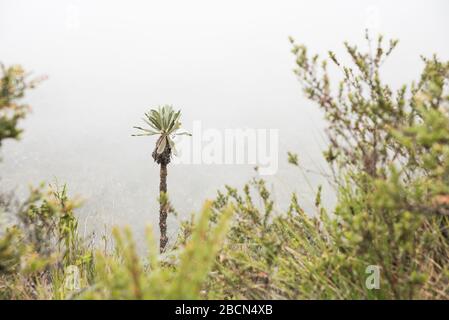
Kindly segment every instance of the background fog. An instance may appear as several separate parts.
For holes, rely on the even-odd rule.
[[[131,137],[133,125],[139,125],[143,113],[153,106],[166,103],[182,109],[184,126],[189,130],[194,120],[201,120],[204,128],[271,128],[280,129],[279,171],[267,179],[276,199],[285,204],[292,191],[297,191],[304,207],[311,211],[317,184],[324,184],[326,205],[332,206],[332,191],[320,175],[308,174],[312,187],[306,181],[299,170],[287,164],[285,153],[289,150],[297,152],[304,167],[319,171],[326,170],[321,153],[325,146],[322,115],[316,106],[305,100],[293,73],[294,57],[290,52],[289,35],[308,46],[310,51],[325,54],[330,48],[341,56],[344,40],[363,45],[364,28],[400,39],[399,47],[385,65],[383,77],[395,87],[417,78],[421,68],[419,54],[428,55],[437,52],[441,58],[449,59],[448,22],[449,1],[139,1],[40,1],[0,0],[0,61],[6,64],[19,63],[36,75],[45,74],[50,78],[28,95],[26,100],[33,108],[33,112],[22,125],[25,131],[21,142],[8,142],[1,148],[0,178],[1,191],[14,190],[19,194],[25,194],[28,184],[42,181],[67,183],[71,195],[80,195],[86,202],[79,212],[82,227],[100,232],[104,226],[115,224],[129,224],[140,233],[145,223],[157,223],[159,169],[150,158],[155,139]],[[169,167],[168,185],[171,199],[179,214],[178,218],[171,217],[169,232],[174,234],[177,221],[198,210],[205,199],[213,197],[225,184],[240,186],[256,174],[251,166],[178,165]]]

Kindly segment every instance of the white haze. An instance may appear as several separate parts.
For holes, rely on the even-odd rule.
[[[293,191],[298,192],[303,206],[312,213],[314,194],[318,185],[323,183],[326,205],[332,206],[334,195],[325,178],[315,174],[307,174],[311,187],[298,169],[287,164],[286,155],[287,150],[298,152],[302,165],[312,170],[323,171],[325,166],[321,153],[326,144],[322,115],[316,106],[305,99],[293,74],[294,58],[290,52],[289,35],[308,46],[311,52],[325,54],[330,48],[341,56],[344,40],[364,46],[364,28],[400,39],[399,46],[385,67],[383,76],[395,87],[417,78],[422,66],[419,55],[430,55],[435,52],[442,58],[449,59],[449,1],[150,1],[40,1],[0,0],[0,61],[6,64],[19,63],[36,75],[45,74],[50,78],[26,97],[34,111],[22,125],[26,131],[21,142],[9,141],[1,148],[0,179],[1,191],[14,190],[23,196],[29,183],[36,184],[41,181],[67,183],[71,195],[79,195],[86,200],[80,212],[81,227],[101,233],[105,225],[128,224],[140,233],[147,222],[156,225],[158,217],[157,201],[159,170],[150,157],[155,139],[131,137],[133,125],[140,125],[141,117],[150,107],[166,103],[182,109],[184,126],[189,129],[194,120],[201,120],[205,128],[255,128],[280,129],[279,173],[267,179],[280,208],[285,207]],[[212,197],[226,184],[239,187],[256,174],[250,166],[174,165],[169,167],[168,185],[171,199],[179,214],[178,218],[170,217],[170,234],[176,233],[176,222],[199,210],[204,200]]]

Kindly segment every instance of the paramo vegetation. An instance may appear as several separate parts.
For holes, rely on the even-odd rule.
[[[192,219],[183,223],[177,237],[168,241],[163,233],[160,250],[150,227],[147,231],[147,256],[138,256],[132,234],[127,228],[113,229],[115,251],[92,247],[89,240],[79,237],[76,213],[77,201],[67,198],[66,187],[54,186],[48,190],[44,185],[32,190],[27,201],[16,201],[13,195],[2,195],[0,205],[0,298],[6,299],[449,299],[449,64],[435,57],[423,58],[421,78],[395,91],[381,80],[380,70],[383,63],[394,51],[397,41],[373,40],[367,37],[371,50],[367,53],[345,42],[345,46],[352,63],[346,67],[332,51],[326,59],[309,53],[306,47],[291,40],[293,57],[296,62],[295,72],[306,96],[324,111],[328,126],[329,147],[324,154],[332,173],[331,181],[338,193],[338,202],[334,209],[328,211],[321,205],[321,190],[316,190],[316,212],[304,212],[296,194],[292,193],[289,209],[281,213],[262,179],[256,178],[240,190],[227,186]],[[18,138],[21,131],[19,125],[29,109],[20,102],[25,92],[38,84],[39,80],[30,80],[22,68],[1,66],[0,93],[0,141]],[[153,157],[161,166],[161,230],[166,230],[165,219],[172,209],[167,196],[166,169],[173,147],[170,136],[178,127],[179,114],[168,108],[149,112],[147,117],[148,129],[138,128],[143,134],[159,134]],[[366,268],[371,265],[380,267],[380,287],[372,290],[366,287]],[[341,81],[335,84],[329,77],[328,68],[340,70]],[[300,166],[302,154],[289,153],[289,163],[294,166]]]

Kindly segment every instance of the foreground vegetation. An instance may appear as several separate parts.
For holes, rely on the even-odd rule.
[[[148,254],[145,258],[138,256],[130,230],[117,228],[113,232],[116,248],[113,252],[90,247],[87,240],[79,238],[74,211],[78,204],[67,198],[65,187],[46,192],[41,188],[32,191],[28,200],[22,203],[15,203],[5,196],[2,200],[2,226],[0,236],[0,298],[9,299],[274,299],[449,299],[449,133],[448,96],[449,64],[434,57],[423,60],[423,70],[419,81],[395,91],[381,81],[379,69],[398,43],[392,40],[385,46],[381,37],[372,45],[372,52],[365,53],[348,44],[344,44],[353,64],[344,67],[332,52],[323,60],[292,40],[292,51],[296,59],[296,73],[306,95],[322,109],[328,122],[329,148],[325,154],[333,173],[332,182],[338,191],[338,203],[331,213],[321,206],[321,190],[316,190],[316,212],[305,213],[296,194],[292,194],[290,206],[286,212],[278,212],[263,179],[253,179],[241,191],[228,186],[212,201],[206,203],[201,213],[194,219],[183,224],[178,236],[160,255],[150,229],[148,229]],[[3,69],[0,105],[2,123],[0,137],[18,137],[8,133],[18,123],[10,124],[8,116],[22,94],[14,94],[16,87],[25,87],[22,69]],[[368,266],[378,266],[380,270],[380,286],[370,290],[366,285]],[[327,70],[329,62],[341,71],[342,81],[332,87]],[[295,166],[300,166],[300,156],[290,152],[288,161]]]

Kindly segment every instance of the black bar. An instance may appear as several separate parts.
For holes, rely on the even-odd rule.
[[[423,316],[429,317],[431,313],[447,312],[449,305],[448,301],[278,301],[189,301],[173,300],[155,301],[150,301],[0,301],[0,319],[12,319],[5,315],[9,313],[15,317],[31,313],[48,318],[63,319],[67,317],[81,319],[91,319],[95,316],[110,317],[127,320],[136,319],[140,320],[153,319],[315,319],[320,316],[345,317],[353,317],[359,319],[364,319],[369,317],[398,315],[402,318],[409,315],[415,317]]]

